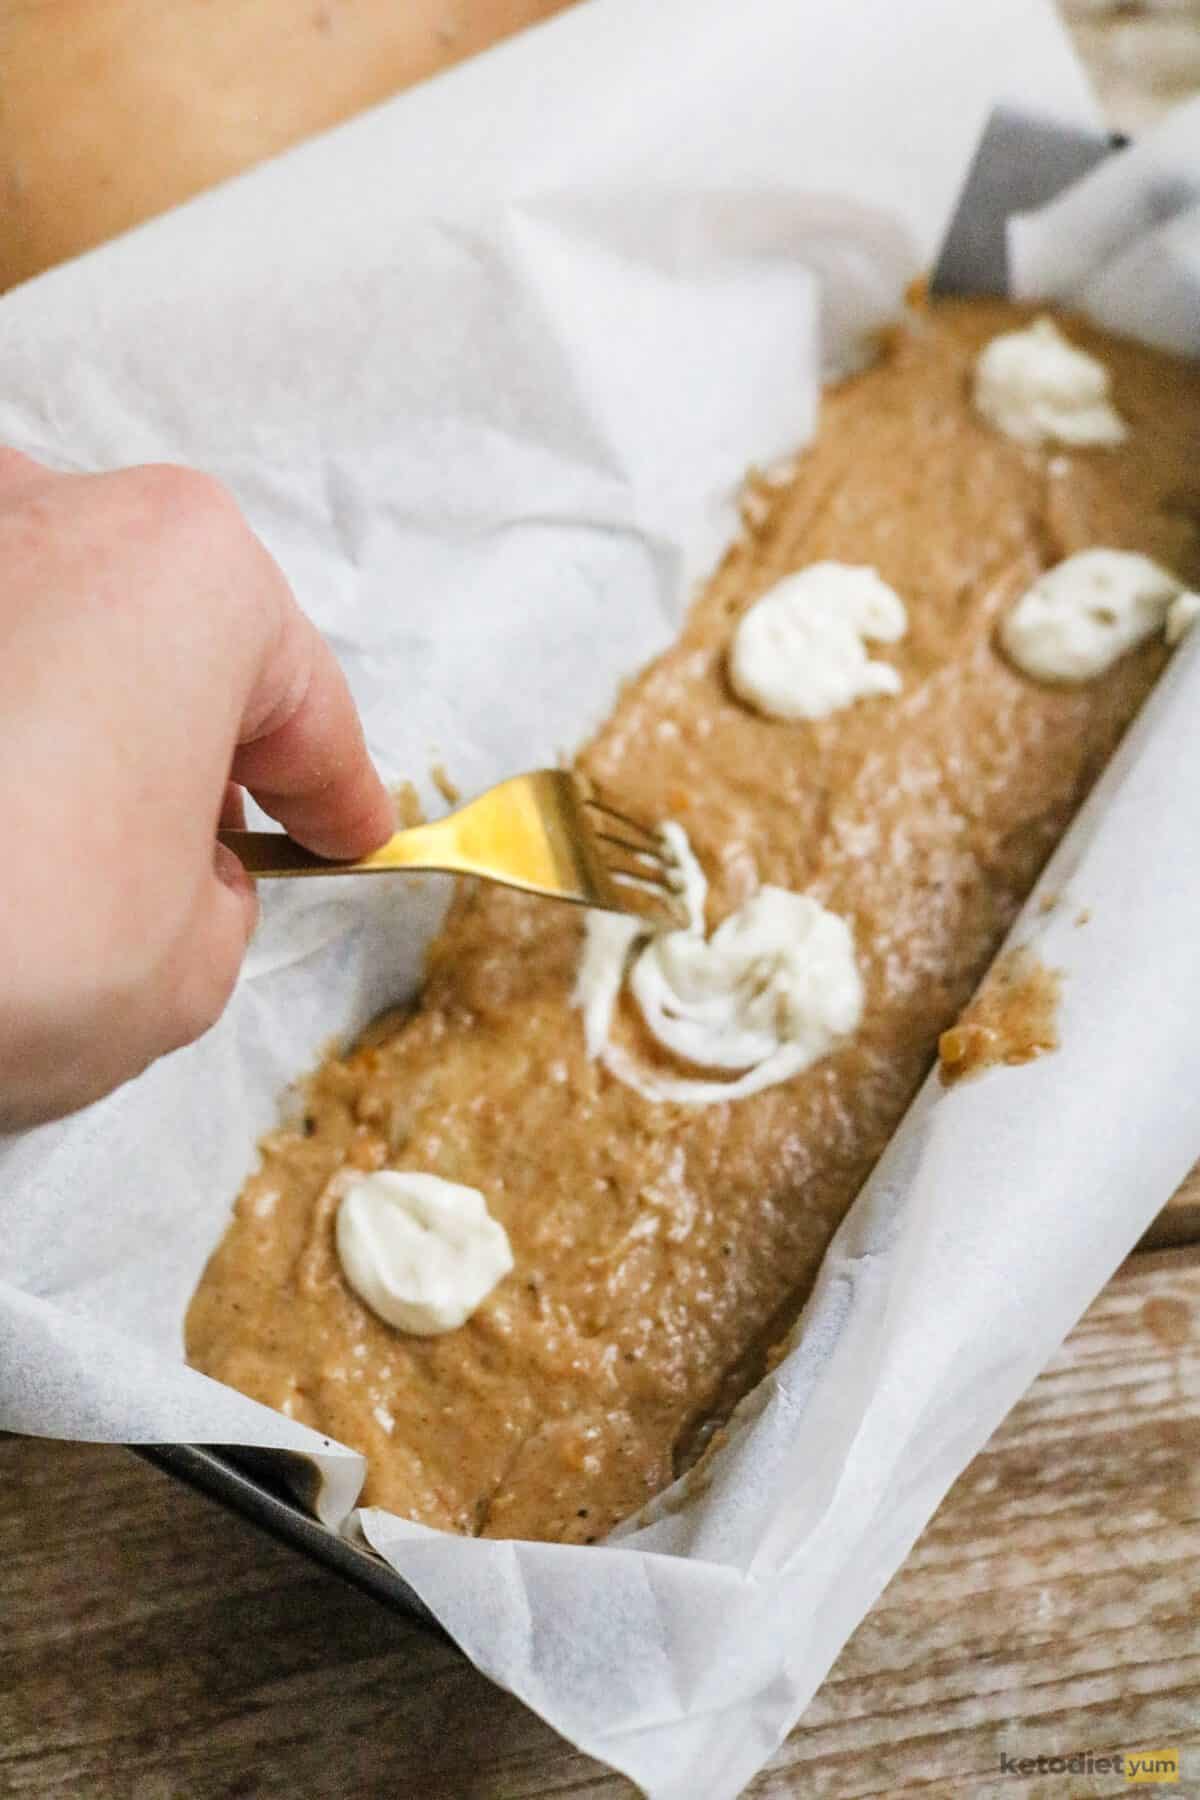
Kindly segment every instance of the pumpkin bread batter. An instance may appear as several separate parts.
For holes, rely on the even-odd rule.
[[[1130,434],[1118,450],[1032,451],[1000,437],[971,413],[969,370],[981,345],[1027,316],[1006,302],[936,302],[889,335],[878,364],[827,394],[819,436],[783,485],[751,481],[743,535],[694,606],[679,642],[629,684],[579,764],[624,809],[649,820],[680,819],[710,878],[710,927],[763,882],[810,893],[852,923],[867,1004],[854,1038],[793,1080],[742,1101],[696,1110],[647,1102],[588,1059],[572,994],[582,929],[576,912],[495,889],[462,890],[430,955],[426,985],[413,1009],[311,1079],[305,1124],[270,1136],[188,1311],[187,1355],[198,1368],[366,1453],[368,1502],[455,1532],[577,1541],[598,1538],[671,1479],[756,1376],[809,1290],[825,1247],[991,959],[1044,862],[1165,662],[1154,642],[1079,689],[1041,687],[1010,668],[993,644],[997,621],[1040,571],[1090,544],[1144,551],[1195,585],[1200,574],[1200,497],[1195,484],[1200,369],[1071,321],[1070,337],[1105,363]],[[404,1337],[374,1318],[343,1283],[332,1238],[341,1169],[421,1169],[480,1189],[510,1237],[517,1265],[463,1328],[440,1338]],[[879,651],[901,671],[903,692],[864,700],[814,724],[759,718],[733,697],[724,668],[735,620],[785,573],[824,558],[874,565],[909,607],[909,636]]]
[[[1057,1049],[1059,1041],[1056,1017],[1061,986],[1060,972],[1044,966],[1026,946],[1007,953],[996,962],[959,1021],[942,1033],[939,1042],[939,1064],[942,1081],[948,1085],[998,1065],[1018,1065]]]

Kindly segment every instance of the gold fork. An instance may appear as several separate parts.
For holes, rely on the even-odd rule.
[[[541,770],[506,780],[442,819],[400,831],[366,858],[344,862],[324,860],[280,832],[221,830],[217,835],[254,876],[279,877],[381,873],[405,870],[469,874],[518,889],[595,908],[639,916],[659,928],[686,923],[675,866],[660,833],[600,801],[568,770]]]

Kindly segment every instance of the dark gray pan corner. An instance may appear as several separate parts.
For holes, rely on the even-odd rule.
[[[1006,294],[1008,290],[1006,223],[1010,214],[1042,207],[1128,141],[1112,134],[1083,131],[1002,106],[991,114],[968,172],[931,278],[931,291],[944,294]]]
[[[441,1629],[415,1593],[387,1564],[368,1550],[341,1538],[314,1519],[289,1489],[313,1487],[314,1469],[304,1458],[283,1452],[264,1452],[245,1447],[177,1445],[128,1445],[138,1456],[215,1500],[274,1537],[311,1557],[384,1604],[429,1628]]]

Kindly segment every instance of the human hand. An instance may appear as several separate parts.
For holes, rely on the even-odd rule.
[[[57,475],[16,452],[0,450],[0,994],[0,1132],[28,1126],[87,1104],[210,1028],[229,999],[258,910],[254,887],[235,857],[215,842],[218,824],[241,825],[243,789],[309,848],[329,857],[355,858],[382,843],[394,827],[391,802],[367,755],[356,710],[333,655],[298,607],[281,572],[218,483],[188,470],[159,465],[100,475]]]

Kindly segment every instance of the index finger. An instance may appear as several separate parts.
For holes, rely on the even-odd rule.
[[[376,848],[396,829],[393,804],[367,752],[361,722],[343,674],[327,644],[287,591],[281,593],[278,632],[262,659],[243,712],[231,774],[295,838],[317,854],[337,859],[354,859]]]

